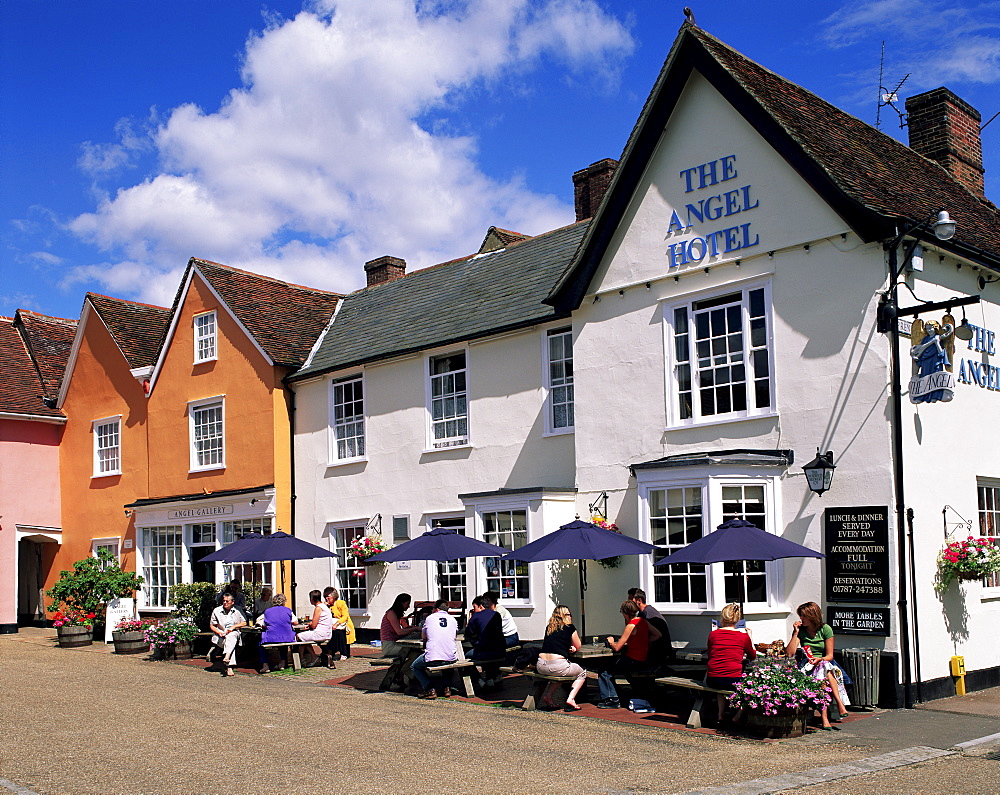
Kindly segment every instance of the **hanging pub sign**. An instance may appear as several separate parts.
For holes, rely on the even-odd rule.
[[[862,634],[888,637],[890,633],[889,629],[890,613],[889,608],[879,607],[852,607],[830,606],[828,610],[828,623],[836,636],[843,633],[854,634]]]
[[[889,511],[888,506],[827,508],[824,513],[825,566],[826,570],[826,602],[831,603],[868,603],[889,605],[889,591],[890,563],[888,544],[888,523]]]

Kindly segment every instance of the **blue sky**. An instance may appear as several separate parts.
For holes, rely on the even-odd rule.
[[[0,6],[0,315],[23,308],[63,317],[77,317],[86,290],[168,306],[190,255],[321,288],[345,292],[363,285],[363,262],[386,253],[405,258],[411,270],[475,251],[490,224],[534,234],[573,221],[571,173],[603,157],[618,157],[683,19],[682,5],[656,0],[274,0],[172,0],[168,3],[127,0],[17,0]],[[748,56],[868,122],[875,123],[880,52],[885,40],[885,86],[892,88],[909,72],[900,99],[944,84],[982,111],[984,123],[1000,109],[1000,2],[885,0],[865,3],[741,2],[692,2],[699,25]],[[1000,123],[1000,118],[983,131],[987,197],[1000,199]],[[884,108],[882,131],[906,141],[894,111]]]

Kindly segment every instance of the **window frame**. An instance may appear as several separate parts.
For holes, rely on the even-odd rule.
[[[666,429],[727,423],[777,415],[773,310],[770,278],[735,282],[663,300],[660,307],[664,346],[664,377]],[[702,415],[699,387],[704,370],[699,368],[695,349],[689,335],[687,345],[687,360],[681,360],[677,354],[678,336],[695,334],[695,305],[740,292],[742,354],[747,404],[746,409]],[[766,326],[764,346],[753,346],[750,330],[750,292],[763,289],[763,319]],[[755,376],[753,350],[766,350],[768,371],[766,378],[770,404],[762,408],[754,406],[755,382],[766,380]],[[689,380],[691,400],[690,417],[682,417],[680,381],[679,369],[685,366],[690,368]],[[686,310],[688,330],[679,335],[676,330],[676,314],[678,310]]]
[[[538,496],[526,498],[520,497],[489,497],[467,502],[467,508],[472,507],[472,531],[475,538],[486,541],[484,514],[523,510],[526,515],[526,525],[525,544],[537,539],[540,532],[536,527],[536,522],[541,522],[542,518],[538,515]],[[517,561],[527,567],[526,580],[528,584],[528,599],[520,599],[509,597],[501,597],[506,607],[529,608],[545,604],[546,592],[543,580],[545,566],[535,566],[531,563]],[[474,566],[469,566],[468,577],[469,587],[479,590],[488,590],[490,578],[485,568],[487,556],[476,558]],[[466,523],[467,535],[470,524],[467,513]]]
[[[189,402],[187,406],[188,417],[190,464],[189,472],[200,472],[226,469],[226,451],[225,432],[226,428],[225,415],[225,395],[219,395],[208,398]],[[221,440],[220,461],[203,464],[199,462],[199,453],[196,435],[196,415],[200,411],[217,406],[221,409],[219,422],[221,429],[219,436]]]
[[[543,380],[545,392],[545,437],[575,433],[575,381],[573,349],[574,342],[572,325],[564,325],[553,328],[543,329],[541,335],[543,374]],[[551,355],[551,340],[556,336],[568,335],[570,343],[570,356],[557,361],[569,362],[570,374],[563,383],[554,383],[552,371],[554,362]],[[572,421],[564,426],[557,427],[555,417],[556,395],[559,389],[568,389],[573,396],[569,400],[559,404],[568,406]]]
[[[367,436],[366,403],[367,399],[364,373],[357,373],[352,375],[331,379],[329,384],[328,403],[328,424],[329,432],[328,455],[328,466],[332,466],[367,461],[368,444]],[[360,399],[361,407],[360,419],[354,419],[350,422],[337,422],[336,410],[338,405],[336,398],[337,388],[353,382],[359,382],[361,393]],[[351,456],[339,457],[339,440],[337,434],[338,427],[344,427],[358,424],[362,425],[360,436],[350,437],[356,443],[360,440],[361,453]]]
[[[170,601],[169,589],[171,585],[185,582],[184,573],[189,564],[186,548],[183,524],[156,524],[137,528],[137,572],[141,571],[144,581],[143,587],[139,592],[142,602],[141,607],[146,610],[165,612],[172,610],[174,606]],[[170,531],[180,540],[178,545],[157,545],[157,549],[163,549],[167,558],[170,557],[168,550],[172,549],[176,550],[174,562],[151,563],[152,556],[149,552],[150,547],[146,544],[147,533],[156,531]],[[167,582],[154,584],[151,570],[154,568],[163,570]],[[150,596],[165,589],[164,602],[160,604],[151,604]],[[170,582],[169,572],[175,571],[174,581]]]
[[[193,350],[193,364],[200,364],[218,360],[218,317],[216,309],[193,315],[192,322]],[[210,317],[212,321],[212,331],[208,334],[203,334],[199,322]],[[211,342],[211,355],[202,355],[201,344],[207,340]]]
[[[122,415],[120,414],[92,421],[93,445],[92,478],[122,475]],[[100,428],[115,425],[116,444],[112,447],[101,448]],[[101,470],[102,461],[100,452],[112,449],[116,449],[117,467],[105,471]]]
[[[978,536],[982,538],[990,538],[995,545],[1000,545],[1000,479],[984,477],[976,477],[977,500],[976,505],[976,512],[978,527]],[[983,578],[981,582],[984,597],[995,598],[1000,596],[1000,574],[994,574]],[[984,509],[982,495],[987,490],[993,492],[993,506]],[[986,533],[988,522],[992,517],[992,535]]]
[[[356,531],[354,537],[364,536],[371,519],[358,519],[353,521],[332,522],[327,524],[328,546],[334,557],[330,558],[330,580],[348,606],[351,615],[366,617],[370,615],[371,600],[370,585],[367,575],[369,570],[360,561],[346,554],[348,543],[345,535],[343,545],[339,534],[348,531]],[[345,586],[339,576],[343,570],[349,582],[353,572],[362,570],[365,574],[363,586]],[[358,607],[351,607],[350,591],[363,592],[365,605]],[[345,550],[343,567],[342,567],[339,550]],[[351,560],[355,560],[355,565],[350,565]]]
[[[425,453],[467,448],[472,446],[471,431],[470,368],[470,359],[468,347],[465,347],[427,355],[424,361],[424,371],[426,398],[426,424]],[[453,417],[435,421],[434,416],[434,384],[436,378],[443,378],[456,373],[464,374],[464,389],[460,391],[456,390],[452,393],[457,400],[460,395],[464,396],[465,415],[457,414]],[[435,439],[435,425],[452,421],[459,422],[464,418],[465,424],[465,434]],[[464,357],[464,368],[451,370],[446,373],[436,374],[432,372],[434,361],[445,359],[460,354]]]
[[[777,535],[781,524],[778,515],[780,507],[780,473],[748,473],[744,471],[719,471],[693,467],[670,471],[658,470],[636,472],[640,519],[639,538],[654,544],[651,523],[650,492],[677,488],[697,488],[701,490],[702,528],[714,530],[724,521],[723,488],[731,486],[763,486],[764,531]],[[666,567],[654,567],[653,563],[665,555],[661,545],[646,562],[640,562],[640,584],[648,595],[648,601],[665,614],[699,614],[717,612],[729,601],[725,598],[726,572],[724,563],[706,564],[706,602],[669,602],[656,599],[655,575]],[[784,610],[784,581],[782,561],[765,562],[766,587],[766,601],[743,602],[744,613],[772,613]]]

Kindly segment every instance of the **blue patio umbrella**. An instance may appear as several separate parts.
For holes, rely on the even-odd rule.
[[[472,557],[495,556],[504,555],[508,550],[502,547],[462,535],[454,527],[435,527],[417,537],[367,559],[376,562],[388,562],[422,560],[444,561]]]
[[[223,560],[228,563],[241,562],[261,562],[310,559],[328,557],[336,557],[335,553],[281,531],[259,537],[252,542],[224,556]],[[233,543],[219,552],[233,548]]]
[[[716,530],[689,544],[682,549],[655,562],[654,566],[682,564],[707,564],[730,561],[759,560],[769,561],[792,557],[803,557],[824,558],[824,554],[767,532],[742,519],[732,519],[719,526]]]
[[[231,556],[240,552],[253,543],[263,538],[263,535],[256,533],[249,533],[216,551],[207,555],[200,559],[200,562],[231,562]]]
[[[506,559],[534,562],[552,560],[577,560],[579,568],[581,599],[580,630],[581,635],[585,634],[585,606],[584,595],[587,588],[586,577],[586,560],[599,560],[618,556],[647,554],[656,549],[653,545],[578,519],[553,532],[502,556]]]

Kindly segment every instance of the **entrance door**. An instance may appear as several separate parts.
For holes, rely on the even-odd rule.
[[[467,569],[467,560],[463,559],[437,562],[437,578],[439,598],[454,601],[462,602],[463,608],[468,606]],[[465,521],[464,517],[433,519],[433,526],[447,527],[456,529],[458,533],[465,535]]]
[[[44,591],[44,571],[42,563],[43,551],[42,543],[22,538],[18,544],[18,598],[17,619],[19,626],[43,625],[45,620]]]

